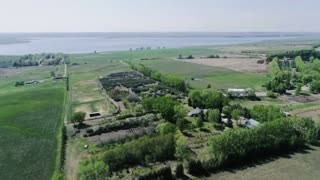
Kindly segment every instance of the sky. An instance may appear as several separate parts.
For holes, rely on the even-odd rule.
[[[0,32],[320,32],[320,0],[0,0]]]

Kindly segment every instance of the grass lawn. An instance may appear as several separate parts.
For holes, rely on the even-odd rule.
[[[63,82],[51,85],[42,85],[35,88],[21,87],[19,92],[7,93],[0,96],[0,107],[1,111],[0,116],[0,142],[1,146],[0,151],[0,179],[39,179],[43,180],[50,179],[55,168],[57,148],[57,136],[63,120],[62,115],[63,111],[64,91]]]

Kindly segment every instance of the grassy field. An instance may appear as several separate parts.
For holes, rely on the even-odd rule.
[[[78,63],[78,65],[71,65],[69,69],[71,86],[71,92],[72,112],[82,111],[87,112],[99,112],[103,115],[109,115],[113,113],[116,109],[112,103],[107,100],[100,86],[98,81],[98,77],[107,75],[111,73],[125,71],[132,71],[126,64],[124,64],[119,60],[112,60],[113,58],[108,54],[92,54],[90,55],[74,55],[71,59],[73,63]]]
[[[292,154],[287,156],[269,160],[260,164],[254,164],[251,166],[240,169],[235,170],[225,171],[215,174],[210,177],[205,179],[214,180],[258,180],[293,180],[315,180],[319,179],[320,173],[319,169],[320,155],[320,147],[311,147],[311,149],[303,152],[299,153]]]
[[[180,76],[186,79],[192,88],[200,89],[204,89],[210,84],[213,89],[234,88],[252,88],[261,89],[261,86],[266,83],[269,79],[267,76],[254,73],[245,73],[231,70],[226,68],[201,65],[178,61],[172,60],[136,60],[135,63],[141,63],[153,69],[161,72],[165,74],[172,74]],[[198,81],[192,81],[191,78],[198,78]]]
[[[0,152],[0,179],[50,179],[55,168],[57,148],[57,135],[63,121],[62,118],[64,95],[64,87],[62,82],[54,84],[48,83],[30,88],[26,87],[22,87],[18,90],[11,93],[1,94],[0,97],[0,106],[1,110],[0,117],[0,141],[1,145]]]

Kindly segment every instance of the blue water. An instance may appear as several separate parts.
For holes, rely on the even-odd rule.
[[[100,52],[119,51],[139,48],[142,47],[150,47],[154,49],[160,48],[175,48],[195,46],[206,45],[223,45],[256,42],[268,40],[279,40],[304,36],[302,34],[294,33],[34,33],[30,34],[26,33],[14,34],[8,34],[0,33],[0,55],[16,55],[40,53],[46,52],[59,53],[57,52],[70,53],[90,53],[95,51]]]

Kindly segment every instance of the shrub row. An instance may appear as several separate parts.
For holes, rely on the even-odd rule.
[[[67,131],[65,126],[63,126],[61,132],[62,133],[61,136],[61,145],[60,149],[61,147],[60,152],[60,162],[59,167],[60,171],[63,171],[64,169],[65,159],[66,153],[66,149],[67,137],[68,139],[67,135]]]
[[[300,56],[301,56],[304,61],[309,61],[310,57],[319,58],[320,58],[320,52],[319,52],[315,50],[301,50],[297,51],[292,51],[283,53],[275,54],[268,56],[267,61],[270,62],[274,59],[272,58],[278,57],[279,59],[288,58],[294,59],[295,57]]]
[[[96,129],[87,129],[86,132],[85,137],[89,137],[97,135],[101,135],[102,133],[106,133],[114,131],[131,129],[132,128],[142,127],[146,127],[152,122],[158,120],[157,117],[157,116],[152,115],[148,115],[148,116],[129,118],[128,118],[124,120],[118,120],[107,124],[103,127],[99,127]]]
[[[130,167],[134,165],[144,165],[153,162],[161,162],[174,159],[175,149],[175,144],[174,135],[170,134],[168,135],[162,135],[151,137],[153,136],[146,136],[115,147],[115,148],[108,150],[102,155],[102,159],[109,167],[111,171],[116,171],[121,169]]]
[[[103,78],[99,80],[105,89],[109,90],[117,86],[121,85],[128,88],[135,88],[146,85],[150,84],[154,84],[155,82],[154,80],[150,79],[127,79],[113,80],[109,80],[105,78]]]
[[[138,176],[139,177],[133,178],[136,180],[172,180],[174,179],[172,173],[170,166],[165,166],[167,167],[164,167],[160,169],[156,170],[146,174]]]

